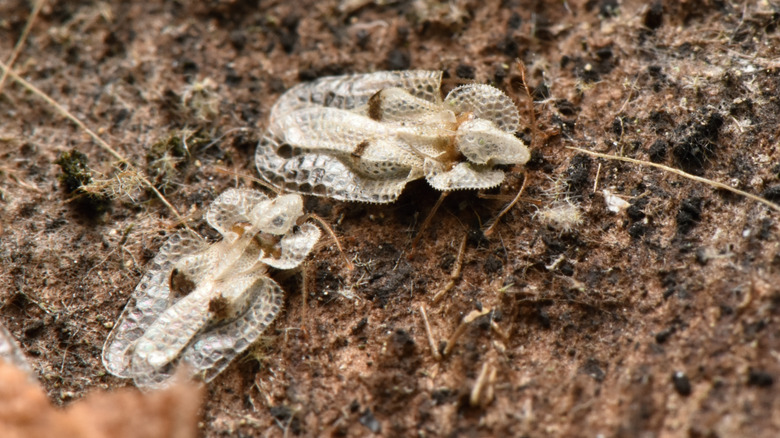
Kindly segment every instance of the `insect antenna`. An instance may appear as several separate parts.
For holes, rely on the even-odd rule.
[[[343,249],[338,238],[333,230],[324,219],[313,213],[308,213],[302,217],[304,221],[310,218],[315,220],[319,222],[320,224],[333,239],[339,251],[344,259],[347,266],[348,270],[353,271],[355,268],[354,264],[350,261]]]
[[[422,236],[424,231],[428,226],[432,220],[436,212],[444,200],[449,194],[449,191],[443,191],[440,196],[436,203],[431,210],[426,218],[423,222],[416,236],[412,243],[411,249],[408,258],[412,256],[414,251]]]

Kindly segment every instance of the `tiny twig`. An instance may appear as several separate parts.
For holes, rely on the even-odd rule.
[[[430,325],[425,308],[425,306],[421,304],[420,307],[420,311],[423,318],[424,325],[426,332],[430,348],[431,348],[432,354],[435,360],[440,361],[442,357],[438,350],[438,348],[434,339]]]
[[[599,162],[597,169],[596,175],[594,180],[593,193],[596,193],[599,181],[601,170],[602,165]]]
[[[486,360],[483,365],[479,375],[470,394],[469,403],[472,407],[476,407],[480,405],[481,394],[486,382],[489,380],[488,377],[492,372],[492,367]],[[486,401],[491,401],[486,398]]]
[[[567,148],[593,156],[601,158],[617,160],[660,169],[683,177],[694,181],[702,183],[721,189],[729,191],[765,205],[774,210],[780,212],[780,205],[776,204],[758,196],[729,186],[725,184],[690,174],[678,169],[668,166],[651,162],[630,158],[595,152],[576,147],[567,146]]]
[[[502,340],[506,342],[509,338],[509,334],[504,331],[495,321],[491,321],[491,328],[498,336],[502,338]]]
[[[327,223],[324,219],[313,213],[309,213],[304,216],[307,218],[311,218],[319,222],[323,228],[327,231],[334,241],[339,251],[344,259],[347,266],[348,270],[353,271],[355,268],[354,264],[350,261],[343,249],[335,233],[331,227]]]
[[[455,344],[459,338],[465,331],[470,323],[476,319],[486,314],[491,311],[489,308],[486,308],[481,312],[475,310],[466,315],[463,319],[461,323],[447,341],[444,349],[441,356],[447,356],[453,349]]]
[[[3,73],[0,77],[0,93],[1,95],[9,71],[12,67],[21,51],[21,49],[25,42],[35,20],[43,6],[45,0],[38,0],[35,4],[16,45],[15,46],[11,55],[7,62],[7,68],[3,68]]]
[[[447,293],[455,286],[456,281],[460,278],[462,270],[465,249],[468,238],[468,234],[464,234],[459,247],[458,253],[451,272],[448,282],[443,289],[436,293],[433,298],[433,303],[438,303],[444,296]]]
[[[419,230],[415,238],[412,243],[410,252],[407,257],[411,258],[415,248],[421,238],[424,231],[428,226],[432,220],[435,214],[438,209],[450,192],[448,191],[443,191],[435,204],[424,221]]]

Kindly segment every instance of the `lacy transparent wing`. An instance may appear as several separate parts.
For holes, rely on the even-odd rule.
[[[467,189],[487,189],[498,186],[503,180],[505,176],[503,171],[492,169],[486,166],[479,166],[468,163],[459,163],[447,172],[438,166],[426,166],[426,179],[431,186],[436,189],[442,191],[447,191]]]
[[[133,378],[137,386],[145,388],[155,387],[166,380],[174,373],[177,359],[193,337],[206,326],[211,316],[208,311],[208,306],[213,290],[204,287],[197,290],[179,300],[160,314],[133,346],[130,363],[130,374]]]
[[[137,386],[144,388],[151,388],[163,386],[179,367],[182,358],[192,356],[191,350],[204,333],[211,333],[216,327],[229,326],[235,321],[239,321],[248,309],[259,307],[256,286],[266,276],[266,272],[263,267],[244,274],[230,274],[222,278],[216,278],[201,285],[193,292],[180,300],[168,309],[149,327],[141,338],[135,343],[131,359],[131,373]],[[191,363],[187,363],[192,374],[198,374],[201,370]],[[222,341],[228,342],[223,336]]]
[[[283,291],[276,282],[266,276],[260,276],[254,283],[248,292],[249,298],[249,303],[244,311],[237,317],[223,324],[214,326],[196,335],[181,356],[181,362],[190,367],[207,382],[212,380],[216,376],[238,355],[247,349],[273,321],[278,314],[283,304]]]
[[[496,87],[479,84],[463,85],[452,90],[442,102],[440,95],[441,72],[411,71],[407,72],[385,72],[324,78],[294,87],[282,95],[272,110],[268,127],[256,150],[256,165],[262,177],[272,184],[293,192],[332,197],[339,200],[383,203],[395,201],[408,182],[425,176],[431,185],[439,190],[480,189],[497,186],[503,179],[503,172],[494,168],[499,164],[525,164],[531,156],[524,143],[514,135],[519,127],[519,114],[512,100]]]
[[[318,241],[321,235],[320,229],[311,223],[304,223],[294,233],[289,233],[283,237],[279,243],[280,253],[279,257],[265,257],[260,259],[260,261],[274,268],[284,270],[293,269],[299,266],[310,252]]]
[[[160,249],[158,255],[152,260],[151,265],[140,281],[106,341],[103,348],[102,360],[105,367],[111,374],[125,378],[132,377],[130,370],[132,348],[137,340],[142,336],[146,330],[171,304],[174,300],[169,285],[170,274],[175,263],[184,257],[201,251],[206,247],[205,243],[183,234],[173,234]]]
[[[322,232],[310,222],[295,226],[303,213],[303,202],[299,195],[284,195],[271,199],[257,191],[232,189],[217,198],[207,214],[207,220],[227,237],[210,245],[179,234],[173,235],[163,246],[131,298],[104,346],[103,361],[108,371],[120,377],[133,378],[137,386],[144,388],[164,386],[183,361],[193,372],[211,379],[252,342],[273,319],[281,307],[282,293],[277,284],[267,277],[267,265],[285,269],[298,266],[313,248]]]
[[[382,89],[395,87],[407,90],[413,95],[431,102],[437,103],[441,102],[440,92],[442,71],[413,70],[411,71],[388,71],[331,77],[324,77],[311,82],[298,84],[286,92],[280,97],[272,108],[269,126],[275,123],[276,119],[303,108],[310,107],[325,107],[351,110],[366,105],[371,96]]]
[[[256,190],[251,190],[231,188],[227,190],[218,196],[209,207],[205,215],[206,221],[215,229],[227,238],[234,225],[241,222],[250,222],[250,213],[258,203],[269,200],[268,196]],[[233,240],[237,236],[232,236]]]
[[[492,121],[500,129],[508,133],[513,134],[519,130],[519,113],[513,101],[507,95],[497,88],[484,84],[470,84],[455,88],[445,97],[445,104],[456,113],[472,112],[475,117]]]
[[[276,133],[269,129],[259,143],[256,152],[256,166],[261,176],[270,183],[285,190],[305,194],[331,197],[338,200],[377,203],[387,203],[395,201],[407,183],[422,176],[421,169],[411,169],[409,173],[392,178],[379,180],[360,175],[345,163],[342,158],[316,152],[311,152],[292,147],[281,139]]]
[[[285,143],[304,150],[316,150],[321,152],[332,153],[351,154],[361,143],[375,139],[395,135],[389,126],[349,111],[339,109],[314,107],[299,110],[279,119],[268,129],[282,138]]]

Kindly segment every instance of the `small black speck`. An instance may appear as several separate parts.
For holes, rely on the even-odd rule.
[[[448,388],[442,388],[433,391],[431,396],[434,401],[435,405],[441,405],[452,401],[453,395],[453,391]]]
[[[42,331],[45,326],[44,319],[36,319],[25,325],[23,331],[25,337],[29,339],[30,338],[34,338],[38,336]]]
[[[663,22],[663,4],[660,0],[653,3],[649,8],[645,14],[644,19],[644,25],[648,28],[654,30],[662,26]]]
[[[178,69],[177,70],[182,74],[186,76],[190,76],[195,74],[198,72],[199,68],[196,62],[187,58],[180,60],[177,65]]]
[[[353,335],[359,334],[366,327],[368,323],[368,321],[367,317],[364,317],[353,327],[352,332]]]
[[[555,101],[555,106],[561,114],[566,117],[571,117],[577,114],[581,110],[572,103],[566,99],[559,99]]]
[[[574,273],[574,267],[570,262],[566,261],[565,261],[560,264],[558,269],[561,274],[569,277],[573,275]]]
[[[405,51],[399,49],[395,49],[390,51],[385,61],[385,66],[387,70],[406,70],[411,66],[411,61],[409,53]]]
[[[509,29],[514,30],[519,28],[522,24],[522,19],[520,15],[516,12],[514,12],[510,17],[507,23],[508,30]]]
[[[571,194],[577,194],[590,187],[589,178],[592,162],[591,158],[583,154],[577,154],[571,159],[570,164],[566,172],[566,182],[568,190]]]
[[[360,404],[355,398],[350,404],[349,408],[350,412],[355,413],[359,411],[360,408]]]
[[[455,73],[457,77],[465,79],[475,79],[475,75],[476,71],[475,67],[464,64],[460,64],[455,68]]]
[[[484,232],[480,229],[471,229],[468,231],[467,244],[472,247],[487,247],[490,245],[490,241],[485,237]]]
[[[663,330],[655,335],[655,339],[658,344],[662,344],[666,342],[672,334],[674,334],[676,330],[673,326]]]
[[[687,376],[682,371],[678,371],[672,374],[672,382],[675,389],[677,393],[683,396],[689,396],[692,392],[691,384]]]
[[[611,47],[605,47],[601,48],[596,51],[596,55],[599,60],[607,60],[611,58],[612,58],[613,54]]]
[[[615,134],[617,140],[621,139],[624,133],[625,127],[625,119],[622,117],[616,117],[612,123],[611,130],[613,134]]]
[[[677,218],[677,229],[680,234],[687,234],[693,227],[697,223],[701,220],[702,208],[702,198],[694,197],[690,197],[682,202],[678,211]]]
[[[499,272],[503,269],[503,264],[500,259],[493,255],[490,255],[486,257],[484,264],[484,272],[487,274],[493,274]]]
[[[236,30],[231,32],[229,38],[231,43],[235,49],[239,51],[243,50],[246,44],[246,36],[244,31]]]
[[[367,46],[370,41],[371,34],[365,29],[360,29],[356,34],[356,44],[361,50],[365,50]]]
[[[639,221],[645,218],[645,214],[644,209],[647,205],[649,203],[649,199],[646,197],[641,197],[633,200],[630,205],[626,211],[628,217],[634,222]]]
[[[659,139],[652,144],[648,150],[648,154],[651,161],[655,163],[660,163],[664,161],[666,157],[669,145],[666,141]]]
[[[606,18],[608,18],[619,15],[619,4],[618,0],[601,0],[599,8],[599,14]]]
[[[747,382],[749,386],[755,386],[764,388],[771,387],[774,381],[773,377],[768,373],[762,370],[757,370],[749,367],[748,376],[748,382]]]
[[[649,75],[654,78],[661,78],[662,76],[662,67],[658,65],[649,65],[647,69]]]
[[[551,95],[549,87],[546,84],[542,83],[535,87],[531,90],[531,94],[534,101],[542,101],[548,99]]]
[[[545,309],[541,308],[539,308],[536,316],[537,316],[539,322],[543,328],[548,329],[551,327],[551,321],[550,317],[548,313]]]
[[[505,55],[510,58],[517,58],[519,54],[520,47],[511,34],[508,34],[497,43],[496,46],[497,50]]]
[[[628,231],[629,235],[633,238],[638,238],[645,235],[647,231],[647,225],[642,222],[635,222],[630,226]]]
[[[775,203],[780,202],[780,184],[776,185],[773,185],[765,188],[761,195],[766,199]]]
[[[603,369],[600,363],[596,359],[590,358],[581,366],[580,371],[582,373],[588,375],[598,382],[602,382],[606,377],[606,373]]]

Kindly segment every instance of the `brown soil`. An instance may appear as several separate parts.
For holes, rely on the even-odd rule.
[[[199,2],[46,2],[13,66],[16,72],[73,113],[153,181],[200,234],[215,237],[198,215],[226,187],[252,185],[254,147],[276,97],[293,84],[325,75],[412,68],[445,70],[450,77],[493,83],[517,97],[534,151],[526,197],[536,200],[515,206],[487,239],[479,230],[507,201],[481,198],[472,191],[449,196],[410,261],[407,257],[413,233],[439,195],[423,182],[409,185],[399,202],[384,206],[349,204],[318,198],[307,198],[306,207],[331,222],[359,268],[350,273],[329,241],[311,260],[306,270],[308,298],[304,307],[300,276],[278,279],[287,291],[286,309],[253,352],[239,359],[208,386],[200,425],[203,436],[367,436],[610,436],[771,437],[780,434],[780,402],[774,380],[780,376],[780,255],[777,212],[760,203],[656,169],[590,157],[566,148],[572,146],[663,163],[780,202],[780,151],[777,146],[780,106],[780,5],[774,2],[588,0],[536,1],[375,2],[364,0],[289,2],[210,0]],[[108,375],[99,360],[103,342],[152,256],[177,223],[169,209],[135,181],[137,176],[47,103],[8,77],[0,101],[0,320],[20,341],[50,399],[66,406],[93,390],[120,388],[131,383]],[[0,58],[6,63],[29,17],[29,1],[0,1]],[[427,307],[435,342],[449,338],[466,315],[475,310],[491,310],[471,323],[444,359],[433,359],[419,306]],[[468,234],[463,277],[439,304],[430,299],[446,283],[462,237]],[[554,228],[550,208],[563,202],[579,206],[582,221],[568,232]],[[534,129],[515,59],[527,66],[538,129]],[[496,193],[512,197],[522,181],[519,168]],[[631,204],[619,213],[608,212],[605,189]],[[90,194],[66,193],[91,179]],[[226,166],[244,177],[219,171]]]

